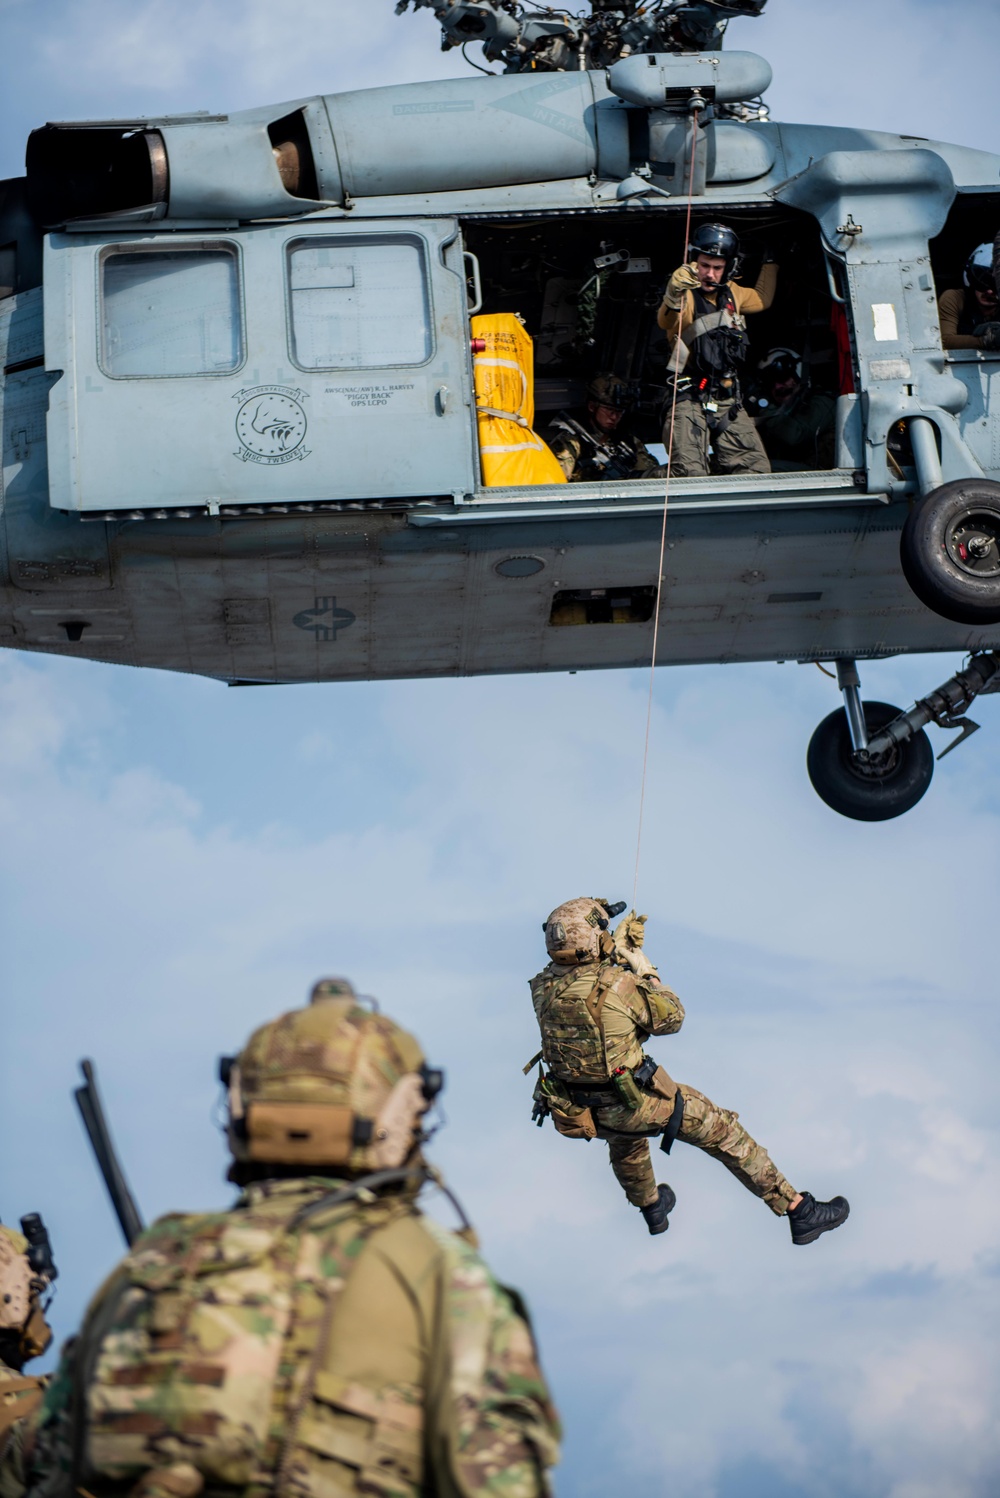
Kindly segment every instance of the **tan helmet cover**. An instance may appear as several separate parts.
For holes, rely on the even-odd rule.
[[[17,1331],[24,1326],[30,1314],[32,1272],[27,1260],[28,1242],[23,1235],[0,1224],[0,1331]]]
[[[17,1342],[19,1363],[41,1355],[51,1343],[52,1333],[45,1319],[38,1297],[49,1281],[33,1272],[28,1261],[28,1240],[19,1232],[0,1224],[0,1337],[7,1335]]]
[[[611,944],[605,934],[610,923],[604,903],[598,898],[581,897],[563,903],[550,913],[545,923],[545,936],[546,948],[552,961],[563,966],[570,966],[596,961],[611,951]]]
[[[323,998],[306,1008],[289,1012],[254,1032],[229,1074],[229,1143],[235,1160],[319,1168],[340,1167],[353,1173],[398,1166],[413,1152],[419,1117],[426,1109],[420,1070],[425,1058],[416,1039],[383,1015],[373,1013],[350,998]]]

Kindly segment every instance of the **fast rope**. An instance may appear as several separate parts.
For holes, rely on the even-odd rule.
[[[653,633],[645,727],[636,845],[632,906],[636,907],[644,817],[653,694],[663,587],[667,521],[669,502],[678,387],[678,376],[674,372],[667,439],[667,472],[665,482],[657,578],[656,598],[653,619]],[[693,207],[693,183],[698,145],[699,109],[693,109],[692,115],[690,165],[684,238],[684,253],[686,261]],[[683,325],[683,310],[686,297],[686,292],[678,316],[677,338],[679,342]]]

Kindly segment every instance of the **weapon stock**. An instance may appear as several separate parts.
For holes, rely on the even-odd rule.
[[[145,1225],[130,1191],[113,1145],[98,1090],[95,1070],[91,1060],[85,1059],[79,1062],[85,1083],[73,1092],[99,1168],[126,1241],[130,1248],[144,1230]]]

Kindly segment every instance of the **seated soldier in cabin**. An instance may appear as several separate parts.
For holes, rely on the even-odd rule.
[[[569,481],[591,481],[656,477],[666,474],[666,468],[658,464],[640,440],[628,432],[626,419],[636,404],[626,383],[611,373],[600,373],[593,378],[587,388],[586,408],[577,418],[563,411],[543,435]]]
[[[1000,304],[993,272],[993,244],[985,243],[978,246],[969,257],[963,275],[964,287],[947,290],[941,294],[938,301],[942,343],[944,350],[968,349],[1000,354]]]
[[[836,401],[832,395],[813,388],[805,373],[802,356],[790,347],[772,348],[758,366],[759,386],[755,403],[756,426],[774,471],[827,469],[833,467],[836,415]]]

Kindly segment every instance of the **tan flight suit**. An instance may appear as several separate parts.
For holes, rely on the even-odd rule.
[[[343,1184],[315,1177],[250,1184],[231,1213],[163,1218],[146,1232],[95,1297],[46,1397],[29,1493],[69,1498],[83,1490],[97,1498],[126,1495],[137,1476],[169,1496],[170,1462],[183,1458],[207,1474],[204,1498],[218,1498],[220,1489],[250,1498],[340,1498],[361,1493],[387,1498],[542,1498],[550,1492],[546,1470],[557,1460],[559,1429],[524,1309],[516,1294],[501,1287],[471,1244],[422,1215],[411,1195],[349,1202],[288,1233],[293,1216]],[[249,1479],[238,1465],[220,1482],[219,1430],[260,1432]],[[205,1291],[205,1271],[219,1264],[222,1293]],[[277,1255],[253,1260],[271,1242]]]
[[[681,375],[674,417],[672,444],[670,429],[672,401],[668,396],[663,439],[670,455],[670,469],[675,477],[702,476],[714,472],[726,474],[771,472],[770,463],[754,424],[740,404],[724,429],[713,436],[705,409]],[[762,266],[755,288],[747,288],[731,281],[729,285],[739,318],[770,309],[776,292],[778,268],[773,262]],[[679,339],[695,320],[696,307],[693,292],[689,290],[679,311],[661,304],[657,316],[658,325],[666,332],[675,351]],[[703,293],[711,305],[717,305],[717,291]],[[720,415],[727,410],[723,393],[717,396]],[[699,376],[691,374],[692,385]]]
[[[642,1045],[650,1036],[677,1033],[683,1022],[685,1009],[669,988],[635,976],[612,961],[591,961],[571,968],[552,963],[531,981],[532,998],[541,1033],[543,1061],[551,1079],[564,1087],[569,1102],[564,1106],[550,1100],[555,1127],[573,1137],[598,1137],[608,1141],[612,1167],[631,1204],[642,1207],[657,1200],[657,1191],[648,1140],[669,1128],[679,1092],[683,1100],[683,1117],[676,1137],[721,1161],[753,1194],[762,1198],[776,1215],[784,1215],[797,1194],[760,1145],[743,1128],[736,1113],[719,1107],[693,1088],[673,1082],[661,1066],[637,1108],[622,1103],[611,1077],[619,1067],[630,1073],[643,1062]]]
[[[942,347],[946,350],[966,349],[983,350],[982,340],[974,335],[970,328],[991,320],[989,314],[980,307],[971,290],[958,288],[944,291],[938,300]],[[969,326],[969,331],[958,331],[963,322]]]

